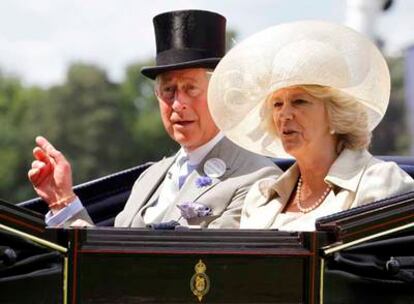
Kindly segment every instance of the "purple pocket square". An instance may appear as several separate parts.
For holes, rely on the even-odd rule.
[[[202,217],[207,216],[212,214],[212,210],[208,207],[203,204],[195,202],[186,202],[179,204],[176,206],[180,209],[182,217],[186,218],[184,219],[189,219],[197,217]]]

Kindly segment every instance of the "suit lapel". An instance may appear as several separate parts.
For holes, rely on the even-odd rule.
[[[207,155],[199,165],[188,177],[185,183],[178,194],[175,200],[166,213],[163,220],[179,220],[181,216],[180,210],[176,206],[181,203],[186,202],[195,202],[204,194],[209,191],[222,181],[232,174],[235,169],[234,163],[239,153],[239,148],[236,149],[234,144],[230,142],[227,138],[223,138]],[[205,162],[213,158],[219,158],[226,163],[226,171],[221,177],[215,178],[211,178],[212,182],[209,186],[199,187],[197,185],[197,179],[205,176],[204,169]],[[214,215],[214,206],[210,206],[212,209]],[[219,204],[222,202],[216,202]]]
[[[197,187],[197,179],[205,176],[203,170],[194,170],[188,178],[185,184],[177,196],[175,203],[186,202],[191,202],[195,201],[203,194],[211,189],[219,183],[224,177],[218,178],[212,178],[211,184],[203,187]]]
[[[276,217],[282,210],[284,206],[285,202],[280,202],[280,197],[271,199],[270,200],[260,195],[257,201],[261,206],[257,208],[249,208],[243,210],[243,214],[241,219],[240,228],[247,229],[270,229]]]
[[[141,192],[143,205],[144,209],[150,202],[151,195],[157,190],[164,179],[169,169],[174,162],[176,157],[171,157],[163,160],[158,166],[153,169],[151,173],[144,177],[145,181],[143,179],[143,187],[145,187],[142,194]]]
[[[142,226],[145,224],[138,225],[137,221],[141,221],[143,224],[143,217],[142,219],[143,210],[150,206],[154,201],[157,196],[154,194],[159,193],[159,189],[161,184],[165,177],[169,169],[174,162],[176,157],[170,157],[166,158],[155,164],[145,174],[140,182],[139,192],[134,191],[129,199],[133,201],[131,203],[132,208],[128,212],[129,217],[125,226]]]
[[[299,170],[296,163],[292,166],[277,179],[273,179],[269,178],[254,184],[247,195],[242,213],[240,228],[247,229],[265,229],[271,228],[277,216],[282,212],[288,201],[296,185],[296,182],[299,176]]]
[[[144,208],[139,209],[137,214],[136,215],[133,220],[132,227],[144,227],[146,224],[143,216],[148,207],[152,206],[155,202],[156,203],[160,194],[160,191],[162,187],[162,182],[161,182],[150,197],[149,198],[143,207]]]

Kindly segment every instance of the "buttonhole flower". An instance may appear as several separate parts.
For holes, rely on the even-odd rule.
[[[195,182],[197,187],[199,188],[206,187],[212,184],[212,179],[208,176],[201,176],[197,178]]]

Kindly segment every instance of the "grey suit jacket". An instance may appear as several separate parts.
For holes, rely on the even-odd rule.
[[[218,228],[239,228],[241,212],[244,199],[251,185],[256,181],[265,177],[278,177],[283,173],[271,160],[247,151],[235,145],[228,138],[223,138],[208,154],[194,171],[190,174],[173,203],[168,209],[162,221],[176,220],[183,225],[197,225],[201,227]],[[141,174],[135,183],[123,211],[118,214],[115,221],[115,227],[145,227],[143,216],[146,209],[156,203],[162,183],[169,169],[174,162],[175,156],[161,160],[154,164]],[[226,163],[227,167],[225,174],[218,178],[213,178],[211,185],[204,187],[197,187],[195,182],[198,177],[205,175],[203,171],[204,163],[211,158],[220,158]],[[197,202],[209,207],[212,211],[211,215],[186,219],[182,217],[177,205],[183,202]],[[90,222],[89,216],[84,212],[77,217]]]

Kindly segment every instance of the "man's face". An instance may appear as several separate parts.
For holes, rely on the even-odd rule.
[[[163,73],[158,76],[155,92],[159,103],[162,121],[167,132],[171,137],[188,151],[190,151],[201,146],[209,141],[218,133],[218,129],[213,120],[208,109],[207,100],[208,78],[205,69],[182,69]]]

